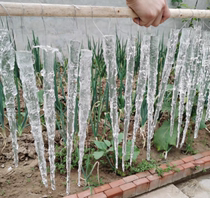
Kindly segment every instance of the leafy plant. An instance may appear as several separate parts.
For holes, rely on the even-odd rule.
[[[96,148],[97,146],[98,151],[95,151],[93,154],[94,158],[97,160],[101,159],[102,157],[106,157],[107,160],[110,166],[115,170],[115,168],[110,159],[110,156],[113,160],[115,157],[114,152],[114,148],[113,141],[103,140],[105,141],[94,141]],[[130,157],[131,147],[132,143],[133,142],[129,141],[127,143],[127,149],[125,161],[129,161]],[[135,145],[134,151],[134,155],[133,159],[136,160],[140,152],[138,148]],[[120,162],[122,158],[122,147],[121,145],[118,148],[119,156]],[[123,143],[122,142],[123,138],[123,133],[120,133],[119,136],[119,144]]]

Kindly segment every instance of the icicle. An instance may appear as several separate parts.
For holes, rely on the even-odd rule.
[[[109,87],[110,108],[110,115],[112,123],[112,127],[114,142],[115,153],[116,163],[116,169],[118,169],[118,136],[119,132],[118,115],[117,93],[117,87],[116,83],[117,75],[116,53],[115,46],[115,37],[113,36],[104,36],[103,45],[105,62],[107,67],[107,80]]]
[[[171,137],[173,135],[174,127],[174,123],[176,107],[176,104],[178,96],[178,91],[180,80],[181,69],[184,64],[185,64],[186,58],[186,52],[188,48],[190,41],[190,29],[185,28],[185,29],[182,30],[182,34],[180,42],[179,52],[176,66],[175,75],[175,80],[174,84],[172,100],[171,109],[171,114],[170,129],[170,133]]]
[[[194,99],[196,92],[196,88],[198,79],[199,71],[201,67],[202,59],[202,48],[201,41],[202,43],[201,34],[201,28],[198,27],[195,32],[195,37],[193,41],[194,41],[193,49],[192,63],[190,66],[190,74],[188,88],[188,100],[186,106],[186,121],[185,128],[184,128],[182,141],[180,146],[182,149],[183,144],[184,144],[188,128],[190,121]]]
[[[154,122],[153,117],[154,109],[155,97],[157,82],[157,74],[158,60],[158,56],[159,52],[158,51],[159,43],[159,39],[157,36],[153,36],[151,37],[150,52],[150,66],[148,69],[148,92],[147,96],[148,110],[148,125],[147,144],[147,160],[150,160],[151,141],[152,133],[153,135],[154,126]]]
[[[3,86],[4,95],[5,97],[5,101],[10,129],[12,138],[12,146],[14,154],[14,161],[15,167],[18,167],[18,152],[17,133],[16,121],[15,102],[15,98],[17,94],[17,92],[14,80],[14,68],[15,56],[15,52],[10,41],[9,31],[5,30],[0,30],[0,74]]]
[[[51,186],[52,190],[56,190],[55,183],[55,150],[54,146],[55,130],[55,120],[56,122],[55,113],[55,106],[54,81],[54,67],[55,53],[58,49],[49,48],[49,47],[43,49],[44,66],[42,71],[42,75],[44,78],[44,85],[43,83],[44,91],[44,112],[46,125],[48,136],[48,148],[50,167],[50,172]]]
[[[80,83],[79,102],[79,149],[80,157],[79,155],[79,160],[78,179],[78,186],[80,186],[80,180],[81,174],[82,164],[84,153],[84,147],[85,143],[87,126],[87,122],[89,115],[90,108],[91,102],[91,91],[90,87],[91,83],[91,77],[92,57],[92,51],[88,50],[81,50],[81,56],[79,73],[80,79]]]
[[[192,50],[193,46],[194,30],[191,30],[190,38],[189,36],[191,42],[190,43],[186,52],[186,58],[185,63],[182,67],[181,73],[180,76],[179,95],[180,94],[179,106],[178,121],[178,127],[177,140],[177,144],[176,146],[178,149],[180,141],[181,128],[183,117],[185,106],[184,106],[186,94],[187,94],[187,90],[189,77],[189,66],[194,63],[192,63]]]
[[[147,68],[149,68],[150,64],[150,43],[151,37],[149,36],[144,36],[143,39],[141,46],[141,52],[140,67],[140,71],[139,71],[137,87],[136,92],[136,99],[135,104],[136,110],[134,122],[133,135],[131,150],[130,159],[130,166],[132,163],[133,159],[134,149],[136,138],[136,134],[139,128],[140,119],[141,115],[141,111],[142,103],[144,99],[144,94],[146,89],[147,75]]]
[[[128,42],[127,53],[127,63],[126,74],[126,78],[125,97],[125,105],[124,112],[125,116],[124,125],[124,134],[122,154],[122,167],[123,173],[125,170],[125,168],[124,164],[126,156],[126,150],[127,138],[129,127],[130,121],[130,117],[132,106],[132,89],[134,72],[135,60],[135,49],[136,51],[135,43],[131,40],[132,41]]]
[[[210,42],[210,33],[206,31],[204,34],[203,52],[203,56],[202,67],[200,76],[202,80],[200,81],[199,90],[199,94],[197,106],[196,117],[196,123],[195,127],[194,138],[197,138],[199,129],[203,114],[205,98],[210,80]]]
[[[75,120],[75,108],[76,104],[77,88],[78,71],[79,63],[80,46],[80,42],[76,41],[72,41],[70,42],[69,53],[68,72],[68,90],[67,109],[67,155],[66,160],[67,174],[66,189],[66,193],[70,195],[70,185],[71,167],[71,158],[73,147],[74,126]]]
[[[20,70],[20,75],[22,83],[23,91],[23,96],[28,110],[28,114],[30,119],[31,131],[33,135],[35,142],[35,146],[38,157],[39,166],[41,174],[43,184],[47,187],[47,180],[46,161],[44,155],[44,144],[42,134],[42,129],[40,119],[40,109],[38,101],[37,93],[38,89],[37,90],[33,64],[32,56],[31,52],[25,51],[18,51],[20,52],[16,52],[17,62],[18,66]]]
[[[210,85],[209,83],[208,88],[209,92],[208,101],[206,113],[206,117],[205,120],[206,122],[210,120]]]
[[[156,125],[163,103],[165,93],[167,88],[168,82],[168,81],[172,67],[172,66],[174,63],[174,59],[177,46],[178,40],[179,30],[171,30],[170,35],[170,37],[167,46],[168,51],[167,52],[164,68],[162,76],[162,80],[161,82],[160,89],[158,97],[158,102],[156,106],[156,109],[154,119],[154,129]],[[153,138],[153,135],[152,136]]]

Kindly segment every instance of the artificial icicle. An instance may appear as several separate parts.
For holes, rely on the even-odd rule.
[[[179,99],[178,123],[177,142],[176,146],[177,148],[179,147],[181,130],[182,123],[184,111],[185,109],[185,105],[184,105],[187,92],[188,83],[189,79],[189,67],[191,63],[192,65],[192,48],[193,42],[190,42],[187,49],[186,53],[186,57],[184,65],[182,67],[180,76],[179,89],[178,88],[180,98]],[[195,33],[193,28],[192,30],[191,28],[189,37],[190,41],[193,41],[194,36],[192,35]]]
[[[150,64],[150,43],[151,37],[146,35],[143,38],[141,46],[141,51],[140,68],[138,76],[138,80],[136,92],[136,99],[135,104],[136,110],[134,122],[133,134],[131,150],[130,157],[130,165],[132,165],[133,158],[134,152],[134,148],[136,139],[136,135],[139,128],[139,126],[141,115],[141,109],[144,98],[145,90],[146,92],[147,73],[147,68],[149,68]]]
[[[22,83],[24,101],[25,101],[28,110],[29,120],[30,118],[31,131],[33,135],[35,142],[35,148],[38,155],[38,159],[40,172],[41,173],[42,181],[46,188],[48,186],[47,181],[47,177],[46,162],[44,154],[44,144],[42,134],[42,129],[40,119],[40,109],[37,94],[38,90],[36,86],[36,82],[35,77],[33,64],[32,53],[27,51],[19,51],[17,52],[16,53],[17,63],[20,70],[20,76]]]
[[[148,69],[148,92],[147,96],[148,112],[148,125],[147,144],[147,160],[150,160],[151,145],[151,141],[154,129],[154,122],[153,117],[154,109],[155,97],[157,82],[157,73],[158,61],[158,57],[159,51],[158,53],[159,41],[159,37],[157,36],[151,36],[150,51],[150,66]]]
[[[70,195],[70,186],[71,166],[71,159],[73,147],[74,128],[75,118],[75,111],[77,92],[77,84],[78,74],[79,62],[80,46],[81,46],[80,42],[76,41],[72,41],[70,42],[69,51],[68,72],[68,89],[67,108],[67,149],[66,166],[67,172],[66,189],[66,193]]]
[[[209,94],[208,99],[208,103],[207,107],[205,120],[206,122],[210,120],[210,94]],[[210,83],[208,86],[209,93],[210,93]]]
[[[90,87],[91,83],[91,77],[92,57],[92,51],[88,50],[81,50],[81,56],[79,73],[80,81],[79,103],[79,160],[78,179],[78,186],[80,186],[80,180],[81,176],[82,164],[84,153],[84,149],[86,137],[87,123],[89,115],[89,113],[91,105],[91,91]]]
[[[198,75],[199,75],[202,63],[202,53],[203,48],[202,41],[202,34],[201,27],[196,27],[194,35],[194,41],[192,49],[192,64],[190,65],[189,74],[188,92],[187,96],[188,100],[186,106],[186,121],[183,133],[183,135],[180,147],[181,149],[184,144],[187,133],[188,128],[189,126],[192,109],[194,103],[194,99],[196,94],[196,88],[198,80]]]
[[[203,55],[202,66],[200,74],[201,80],[199,86],[199,93],[197,106],[196,117],[196,122],[194,134],[194,138],[196,138],[198,137],[198,133],[200,126],[201,121],[203,116],[204,106],[205,98],[207,94],[208,86],[210,82],[210,33],[207,31],[204,32],[203,41]]]
[[[114,141],[114,145],[116,162],[115,167],[116,165],[116,169],[118,169],[118,139],[119,131],[118,116],[117,89],[116,81],[117,79],[117,67],[116,58],[115,41],[115,37],[111,35],[112,36],[104,36],[103,41],[104,57],[106,65],[107,71],[107,80],[109,88],[110,109],[110,114],[112,125],[112,130]]]
[[[17,132],[16,119],[15,102],[15,98],[17,94],[17,91],[14,80],[14,70],[15,56],[15,52],[13,47],[10,41],[10,36],[8,30],[0,30],[0,75],[2,82],[5,99],[6,109],[11,133],[12,141],[12,145],[14,156],[14,161],[15,167],[18,167],[18,151]]]
[[[190,29],[184,28],[182,31],[182,35],[181,35],[179,51],[176,65],[175,72],[175,76],[173,92],[171,108],[171,112],[170,129],[170,133],[171,137],[172,137],[174,129],[174,123],[176,110],[176,106],[178,95],[178,90],[180,81],[180,77],[182,66],[185,65],[186,57],[186,52],[189,46],[190,42]]]
[[[167,51],[165,63],[163,71],[161,84],[160,86],[157,105],[156,104],[156,109],[154,119],[154,128],[156,127],[157,121],[159,117],[160,112],[162,108],[164,97],[167,87],[172,67],[173,63],[174,65],[174,60],[175,54],[177,47],[179,32],[179,30],[176,30],[172,29],[170,33],[169,42],[168,40],[167,49],[168,49]],[[153,138],[153,135],[152,136]]]
[[[48,148],[50,167],[50,174],[51,186],[52,190],[56,190],[55,181],[55,150],[54,146],[55,130],[55,122],[56,120],[55,115],[56,117],[55,111],[55,107],[54,78],[55,74],[54,73],[54,68],[55,54],[58,49],[56,49],[52,48],[48,46],[46,47],[42,47],[44,63],[43,66],[42,74],[44,81],[43,85],[44,91],[44,113],[46,125],[48,136]]]
[[[122,151],[122,167],[123,173],[125,170],[125,161],[127,150],[126,152],[127,139],[130,121],[130,117],[132,106],[132,89],[134,73],[135,59],[135,53],[136,49],[135,44],[132,40],[132,37],[131,39],[128,43],[127,50],[127,61],[126,74],[126,78],[125,97],[125,105],[124,112],[125,116],[124,123],[124,135]]]

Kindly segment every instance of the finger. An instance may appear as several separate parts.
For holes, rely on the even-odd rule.
[[[155,18],[149,22],[143,26],[148,27],[149,27],[155,22],[156,18]]]
[[[163,16],[163,10],[162,13],[160,13],[152,24],[152,26],[156,27],[161,24],[161,23]]]
[[[140,25],[140,18],[135,18],[133,19],[134,23],[136,23],[138,25]]]
[[[161,21],[161,23],[165,22],[168,18],[169,20],[171,13],[170,15],[170,11],[167,5],[163,12],[163,17]]]

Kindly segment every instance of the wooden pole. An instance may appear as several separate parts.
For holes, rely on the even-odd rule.
[[[4,2],[0,2],[0,16],[9,16],[42,17],[82,17],[115,18],[135,18],[136,14],[130,9],[126,7],[115,7],[93,6],[81,6],[75,5],[53,4],[49,4],[27,3],[20,3]],[[203,10],[183,9],[170,9],[171,14],[171,18],[210,18],[210,10]]]

